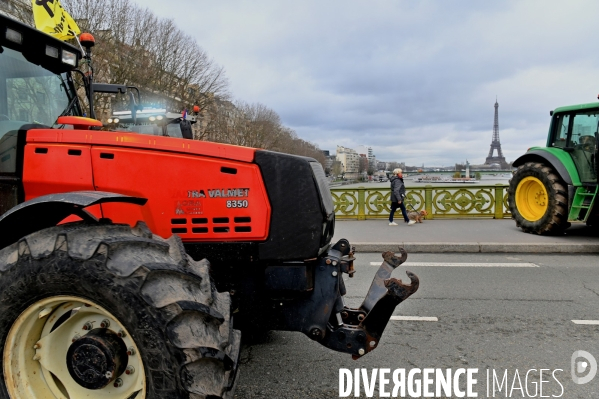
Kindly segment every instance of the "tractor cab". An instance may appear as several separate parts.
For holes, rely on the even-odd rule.
[[[547,143],[547,147],[551,147],[556,148],[569,154],[582,184],[593,184],[597,183],[597,148],[599,124],[599,103],[591,103],[582,105],[562,107],[556,109],[553,113],[551,128]]]
[[[81,115],[73,83],[69,72],[75,69],[81,57],[80,50],[66,43],[4,16],[0,15],[0,38],[0,138],[24,125],[32,124],[48,126],[53,126],[60,115]]]
[[[3,213],[18,203],[20,173],[18,143],[24,136],[27,130],[52,127],[60,116],[69,115],[78,116],[82,115],[70,71],[74,70],[82,56],[79,49],[5,16],[0,14],[0,213]]]

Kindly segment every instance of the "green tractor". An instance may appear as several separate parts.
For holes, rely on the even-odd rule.
[[[585,222],[589,225],[596,225],[599,220],[599,209],[597,198],[598,189],[597,178],[599,171],[598,156],[599,102],[561,107],[549,112],[552,117],[546,147],[532,147],[512,164],[517,168],[510,182],[508,193],[508,199],[510,211],[518,226],[525,232],[543,235],[552,235],[561,234],[570,226],[571,222]]]

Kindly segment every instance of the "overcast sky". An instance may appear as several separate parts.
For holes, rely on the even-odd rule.
[[[287,126],[295,130],[300,137],[334,153],[337,145],[352,147],[371,145],[378,160],[405,162],[409,165],[451,165],[457,162],[483,163],[489,151],[492,138],[495,95],[498,99],[500,140],[505,157],[511,162],[530,146],[544,145],[550,120],[549,111],[559,106],[596,101],[599,90],[599,55],[597,44],[599,33],[599,1],[522,1],[425,1],[277,0],[230,1],[200,0],[136,0],[160,16],[172,18],[181,29],[193,36],[212,58],[226,69],[233,97],[250,103],[259,102],[275,110]]]

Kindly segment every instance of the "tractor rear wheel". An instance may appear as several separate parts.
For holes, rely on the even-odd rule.
[[[508,192],[508,200],[510,212],[517,225],[525,232],[542,235],[552,235],[561,234],[569,225],[567,220],[568,214],[568,197],[565,183],[553,168],[537,162],[528,162],[523,165],[519,166],[510,181]]]
[[[81,398],[232,398],[240,348],[240,333],[232,328],[229,293],[217,293],[209,277],[208,261],[194,262],[185,252],[179,238],[174,236],[167,240],[153,235],[142,222],[133,228],[127,225],[77,223],[48,228],[25,237],[0,251],[0,351],[3,355],[3,366],[0,370],[0,399]]]

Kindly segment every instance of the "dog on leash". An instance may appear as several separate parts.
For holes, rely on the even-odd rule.
[[[414,221],[415,222],[422,223],[422,219],[423,221],[427,215],[428,214],[426,210],[421,210],[420,212],[414,211],[409,211],[408,213],[408,217],[409,219]]]

